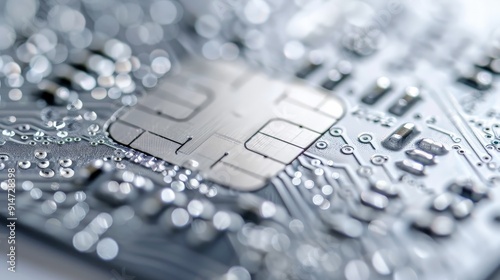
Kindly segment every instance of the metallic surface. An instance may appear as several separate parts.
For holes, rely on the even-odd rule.
[[[196,169],[213,181],[243,191],[252,191],[263,187],[268,179],[274,176],[308,147],[344,114],[344,106],[339,99],[320,89],[313,89],[298,81],[290,81],[286,83],[256,73],[239,62],[211,62],[193,58],[181,62],[182,70],[167,78],[141,100],[136,107],[125,112],[109,128],[110,136],[118,142],[178,165],[188,167],[196,162]]]
[[[275,0],[179,0],[66,0],[62,1],[0,0],[0,224],[0,260],[9,257],[11,235],[16,234],[16,273],[0,269],[1,279],[64,279],[79,277],[87,279],[215,279],[357,279],[498,279],[500,252],[500,106],[498,5],[495,1]],[[5,225],[15,221],[15,232]],[[43,246],[30,243],[37,239]]]

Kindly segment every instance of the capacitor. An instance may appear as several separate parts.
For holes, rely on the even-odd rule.
[[[485,56],[476,61],[475,65],[478,67],[488,71],[494,74],[500,74],[500,58],[491,56]]]
[[[106,163],[101,160],[95,160],[95,161],[90,164],[89,164],[82,168],[78,171],[78,178],[76,183],[82,186],[82,187],[87,185],[88,183],[93,181],[98,177],[105,173],[110,171],[112,167],[111,166],[111,165]]]
[[[326,89],[331,90],[333,89],[345,79],[352,74],[352,64],[348,61],[340,61],[335,68],[329,71],[328,74],[327,79],[322,83],[322,87]]]
[[[80,70],[71,65],[67,64],[59,64],[54,70],[55,75],[61,80],[67,83],[71,83],[72,85],[84,90],[91,90],[96,86],[96,82],[95,78],[90,75],[86,72]]]
[[[492,84],[493,80],[493,77],[491,73],[487,71],[480,69],[474,69],[466,72],[461,75],[458,79],[458,81],[471,87],[477,90],[486,90],[490,88]]]
[[[423,138],[417,144],[420,149],[426,152],[430,153],[434,155],[443,155],[447,153],[448,153],[448,149],[441,143],[440,143],[428,138]]]
[[[69,90],[64,86],[49,80],[45,79],[39,82],[37,86],[39,90],[39,94],[40,98],[44,100],[47,104],[52,105],[59,105],[64,103],[69,97]]]
[[[425,175],[425,166],[422,164],[412,160],[409,160],[405,159],[405,160],[397,162],[396,161],[396,166],[400,169],[414,175],[421,176]]]
[[[378,78],[374,84],[370,87],[362,98],[361,101],[366,104],[372,105],[382,98],[385,94],[391,90],[392,86],[391,80],[388,78],[383,76]]]
[[[385,196],[379,193],[369,191],[365,191],[360,194],[361,201],[364,205],[368,206],[377,210],[383,210],[388,206],[389,202],[388,198]]]
[[[432,209],[436,211],[444,211],[448,209],[451,205],[453,201],[453,194],[449,193],[450,192],[445,192],[435,197],[432,203]]]
[[[423,232],[434,236],[441,237],[445,237],[451,235],[455,230],[456,226],[454,220],[447,216],[443,215],[438,215],[436,216],[430,213],[422,213],[416,218],[414,220],[412,225],[417,229],[421,230]]]
[[[416,136],[419,132],[415,124],[411,123],[406,123],[402,125],[395,131],[385,139],[382,142],[382,146],[388,149],[393,150],[399,150],[403,148],[408,142]]]
[[[478,202],[484,198],[488,196],[488,191],[487,187],[479,184],[469,179],[462,180],[458,180],[450,184],[449,189],[453,192],[460,195],[465,198],[469,199],[474,202]]]
[[[420,100],[421,100],[421,93],[419,88],[417,87],[411,86],[406,88],[404,93],[402,97],[397,100],[389,109],[389,112],[397,116],[401,116],[405,114],[407,112]]]
[[[379,180],[371,184],[371,186],[372,190],[384,195],[388,197],[394,197],[398,196],[399,192],[399,188],[392,184],[386,181],[383,180]]]
[[[302,67],[296,74],[296,77],[303,79],[304,79],[320,68],[322,64],[321,63],[317,63],[309,62],[306,66]]]
[[[413,149],[411,150],[407,150],[406,153],[408,157],[424,165],[432,165],[436,164],[435,157],[435,156],[427,152],[417,149]]]
[[[467,199],[463,199],[456,202],[451,205],[451,209],[453,216],[457,219],[463,219],[469,216],[472,212],[474,207],[474,203],[471,200]]]

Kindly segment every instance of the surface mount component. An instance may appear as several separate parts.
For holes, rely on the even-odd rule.
[[[411,123],[406,123],[401,125],[397,130],[382,141],[382,145],[386,148],[390,150],[399,150],[403,148],[408,142],[416,136],[419,132],[415,124]]]
[[[346,61],[340,61],[335,68],[331,69],[328,73],[327,77],[324,82],[323,81],[322,87],[329,90],[332,90],[343,81],[350,76],[353,70],[352,69],[352,65],[350,62]]]
[[[448,151],[446,147],[441,143],[440,143],[428,138],[423,138],[425,139],[421,139],[418,143],[419,148],[428,153],[436,155],[443,155],[447,153],[448,153]]]
[[[425,165],[432,165],[436,164],[435,156],[427,152],[417,149],[412,149],[414,150],[410,150],[406,151],[407,156],[412,159]]]
[[[478,90],[485,90],[489,89],[492,85],[493,81],[493,77],[491,73],[487,71],[479,69],[475,69],[468,71],[461,76],[459,77],[458,81]]]
[[[307,86],[298,81],[286,83],[258,74],[236,62],[211,62],[190,58],[181,63],[181,71],[176,75],[165,79],[157,88],[140,100],[137,106],[130,109],[111,125],[109,130],[110,136],[118,142],[178,165],[198,169],[210,179],[221,184],[240,190],[250,191],[258,189],[264,185],[267,179],[275,175],[300,154],[344,115],[344,106],[340,100],[324,91]]]
[[[422,164],[413,160],[411,160],[405,159],[405,160],[397,162],[396,161],[396,166],[402,170],[418,176],[422,176],[425,175],[425,166]]]
[[[320,68],[323,65],[320,63],[316,63],[310,62],[296,73],[296,77],[303,79],[304,79],[309,76]]]
[[[415,87],[407,87],[402,97],[395,102],[389,109],[389,112],[397,116],[401,116],[405,114],[407,112],[420,100],[421,100],[421,91],[419,88]]]
[[[392,84],[390,79],[386,77],[381,77],[376,80],[376,81],[368,90],[362,98],[361,100],[363,103],[371,105],[376,103],[379,100],[388,92],[391,90]]]

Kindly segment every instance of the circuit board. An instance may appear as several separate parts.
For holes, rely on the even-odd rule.
[[[184,1],[162,0],[9,0],[0,2],[0,213],[6,223],[98,266],[126,271],[137,279],[352,279],[495,279],[500,259],[500,100],[498,93],[500,68],[500,37],[494,16],[482,15],[468,1],[236,0]],[[498,5],[485,1],[480,5],[494,10]],[[8,265],[11,259],[15,246],[6,251]]]

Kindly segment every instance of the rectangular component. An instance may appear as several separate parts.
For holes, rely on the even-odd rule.
[[[313,63],[311,62],[301,68],[296,74],[296,77],[303,79],[304,79],[310,75],[314,72],[319,68],[320,68],[322,64],[320,63]]]
[[[425,166],[422,164],[412,160],[410,160],[404,159],[406,160],[396,162],[396,166],[400,169],[414,175],[421,176],[425,175]]]
[[[389,108],[389,112],[397,116],[401,116],[403,115],[413,107],[420,99],[420,89],[416,87],[407,87],[403,96],[399,99]]]
[[[352,74],[352,65],[349,61],[343,60],[337,64],[337,66],[329,71],[326,79],[322,82],[322,87],[329,90],[332,90],[343,81]]]
[[[376,81],[374,85],[370,87],[361,100],[364,103],[369,105],[373,105],[374,104],[383,97],[386,93],[390,91],[392,87],[390,79],[386,77],[381,77],[376,80]]]
[[[408,142],[416,136],[419,132],[415,124],[411,123],[406,123],[401,125],[397,130],[382,141],[382,146],[390,150],[399,150],[403,148]]]

